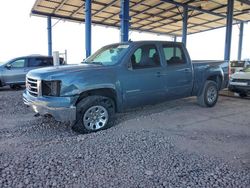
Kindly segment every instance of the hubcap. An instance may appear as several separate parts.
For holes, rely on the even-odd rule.
[[[216,100],[217,96],[217,91],[215,87],[213,86],[212,86],[208,88],[207,95],[207,99],[209,103],[212,103]]]
[[[108,111],[102,106],[91,106],[85,113],[83,119],[83,123],[86,129],[89,130],[96,130],[100,129],[106,125],[108,121]]]

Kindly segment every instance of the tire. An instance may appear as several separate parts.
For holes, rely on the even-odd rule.
[[[76,121],[72,128],[75,131],[82,134],[87,133],[95,132],[106,129],[110,127],[114,124],[114,118],[115,108],[114,101],[111,99],[106,97],[100,96],[89,96],[87,97],[82,99],[76,106]]]
[[[205,84],[202,91],[201,95],[197,97],[198,104],[204,107],[212,107],[217,103],[218,97],[218,86],[216,82],[209,80],[208,79],[205,83]]]
[[[21,85],[16,84],[12,84],[11,86],[10,84],[10,88],[14,90],[20,90],[22,88]]]
[[[242,99],[243,98],[247,97],[247,94],[245,93],[239,93],[239,95]]]

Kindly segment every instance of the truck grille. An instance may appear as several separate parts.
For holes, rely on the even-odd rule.
[[[234,79],[231,81],[236,82],[246,82],[250,81],[250,80],[244,79]]]
[[[27,76],[26,81],[26,88],[30,95],[37,97],[39,93],[39,81],[35,79],[31,78],[28,78]]]

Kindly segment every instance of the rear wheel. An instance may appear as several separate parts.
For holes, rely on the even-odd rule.
[[[77,105],[76,123],[72,127],[74,131],[76,131],[80,133],[88,133],[95,132],[101,130],[106,129],[112,126],[114,122],[114,111],[115,113],[114,103],[112,99],[106,97],[100,96],[90,96],[81,100]]]
[[[203,89],[201,95],[197,97],[199,105],[203,106],[204,107],[212,107],[217,103],[218,97],[218,85],[213,81],[209,80],[207,81],[206,81]]]

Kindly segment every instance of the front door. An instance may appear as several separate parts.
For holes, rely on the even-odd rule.
[[[163,100],[165,93],[161,74],[163,70],[163,68],[161,65],[159,53],[157,47],[154,45],[148,44],[137,48],[131,56],[130,61],[130,66],[127,70],[122,77],[123,95],[123,100],[126,108],[133,107],[148,104],[152,104],[157,102]]]

